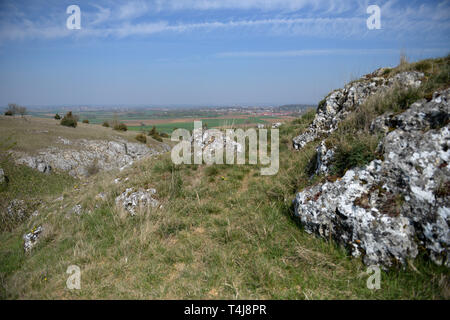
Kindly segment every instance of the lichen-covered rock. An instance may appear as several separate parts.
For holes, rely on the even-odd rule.
[[[23,236],[24,242],[24,251],[26,252],[30,252],[31,250],[36,244],[39,238],[43,231],[44,230],[42,226],[39,226],[34,228],[28,233]]]
[[[416,257],[420,248],[424,248],[435,263],[450,266],[450,254],[449,250],[450,238],[450,172],[448,166],[450,154],[450,127],[448,120],[450,109],[450,89],[436,93],[431,101],[420,101],[413,104],[408,110],[396,116],[382,117],[390,129],[378,147],[384,153],[384,160],[375,160],[365,167],[348,170],[342,179],[317,185],[298,193],[294,201],[295,215],[299,217],[306,230],[327,238],[331,237],[350,248],[353,256],[363,255],[363,261],[367,264],[380,264],[387,267],[397,263],[405,263],[407,259]]]
[[[60,137],[59,141],[62,146],[52,147],[39,151],[38,155],[32,156],[16,152],[17,163],[26,165],[41,172],[50,173],[53,168],[64,171],[75,177],[80,177],[89,175],[89,170],[107,170],[125,168],[135,161],[145,156],[157,155],[169,151],[170,147],[165,144],[158,145],[158,148],[150,148],[143,144],[139,143],[134,143],[121,140],[117,141],[91,140],[82,139],[71,141]]]
[[[386,90],[394,85],[417,87],[421,84],[421,79],[425,74],[416,71],[400,73],[388,79],[378,76],[377,71],[372,74],[364,76],[358,81],[346,85],[343,89],[335,90],[324,99],[319,105],[313,122],[304,133],[298,136],[293,139],[293,145],[295,149],[301,149],[308,143],[320,137],[325,137],[337,129],[339,123],[346,118],[348,114],[365,101],[370,96],[382,90]]]
[[[324,174],[328,174],[330,170],[330,164],[333,158],[335,152],[335,148],[331,147],[332,148],[327,148],[325,141],[322,141],[316,149],[316,154],[317,152],[316,158],[314,174],[319,175]]]
[[[132,188],[127,188],[122,194],[115,199],[116,205],[122,208],[127,211],[133,216],[136,214],[136,210],[139,208],[157,207],[159,204],[158,200],[154,199],[152,196],[156,194],[156,190],[152,188],[146,190],[140,189],[136,191]]]

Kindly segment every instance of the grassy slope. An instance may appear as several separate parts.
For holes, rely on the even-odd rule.
[[[57,120],[32,117],[27,117],[23,118],[18,116],[14,117],[9,117],[0,115],[0,142],[4,141],[9,138],[16,142],[14,149],[19,151],[23,151],[30,154],[36,153],[39,150],[56,144],[59,136],[71,140],[77,139],[100,140],[123,139],[132,142],[136,142],[135,138],[136,132],[129,132],[115,131],[110,128],[106,128],[100,125],[86,124],[79,122],[77,128],[61,126]],[[149,138],[148,145],[151,146],[159,143]],[[65,147],[62,144],[58,144],[58,147]],[[73,146],[66,146],[69,148],[73,148]]]
[[[317,142],[310,143],[302,152],[293,152],[290,139],[306,128],[314,116],[309,112],[304,117],[280,128],[280,171],[276,176],[261,177],[257,166],[173,166],[167,154],[156,160],[143,161],[120,173],[103,173],[87,181],[81,187],[65,186],[65,201],[61,203],[50,202],[45,210],[10,232],[0,234],[0,281],[2,298],[226,298],[317,299],[350,298],[362,299],[371,298],[416,298],[420,299],[449,298],[449,271],[422,259],[415,260],[414,267],[382,273],[381,290],[373,291],[366,288],[366,267],[357,259],[350,259],[344,250],[336,246],[334,242],[317,238],[304,232],[292,217],[291,203],[296,191],[324,179],[320,177],[310,181],[307,167],[314,155]],[[141,187],[155,187],[163,207],[129,217],[114,206],[114,198],[128,186]],[[31,254],[25,255],[22,249],[22,234],[37,225],[44,225],[46,232]],[[67,267],[74,264],[82,269],[81,291],[66,290]],[[65,212],[78,203],[91,212],[78,216],[65,216]],[[109,195],[107,201],[96,200],[95,195],[103,191]],[[114,184],[113,179],[119,177],[131,179],[126,184]]]

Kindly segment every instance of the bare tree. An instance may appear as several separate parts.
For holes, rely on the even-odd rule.
[[[8,112],[12,115],[20,114],[23,117],[27,112],[27,108],[23,106],[21,106],[15,103],[9,103],[7,112]]]

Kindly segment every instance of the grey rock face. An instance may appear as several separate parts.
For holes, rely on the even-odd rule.
[[[382,90],[385,90],[395,84],[406,86],[418,87],[424,74],[419,72],[406,72],[400,73],[391,78],[387,79],[377,76],[377,72],[371,75],[365,76],[359,81],[348,84],[342,89],[336,90],[326,97],[323,103],[319,105],[313,122],[305,132],[293,139],[293,145],[295,149],[302,149],[308,143],[320,137],[325,137],[337,129],[338,124],[353,110],[362,103],[370,96]]]
[[[31,251],[31,250],[36,244],[39,238],[43,231],[44,230],[42,226],[38,226],[38,227],[33,229],[30,233],[28,233],[23,236],[24,242],[24,251],[27,252]]]
[[[153,207],[157,207],[159,204],[159,202],[151,196],[157,193],[155,189],[148,189],[146,190],[140,189],[136,191],[132,188],[127,188],[122,194],[115,199],[116,205],[124,209],[129,212],[131,216],[135,216],[137,208]]]
[[[50,173],[53,168],[64,171],[68,171],[70,175],[77,177],[89,175],[89,168],[97,167],[100,170],[109,170],[119,168],[124,168],[142,157],[147,156],[161,154],[171,149],[168,145],[162,144],[160,150],[148,148],[146,145],[124,141],[85,140],[85,139],[70,141],[66,139],[60,138],[60,144],[73,146],[73,148],[67,148],[51,147],[41,151],[38,156],[19,155],[17,162],[19,164],[24,164],[45,173]]]
[[[313,173],[318,175],[323,174],[328,174],[329,172],[329,166],[333,158],[335,152],[335,148],[332,148],[328,149],[325,143],[325,141],[322,141],[316,150],[317,154],[315,173]]]
[[[450,197],[450,172],[448,166],[450,154],[450,126],[448,122],[450,95],[450,89],[443,92],[436,93],[430,102],[422,101],[415,103],[406,111],[396,116],[384,116],[373,123],[388,121],[388,127],[394,129],[386,134],[379,147],[384,153],[384,160],[375,160],[365,167],[348,170],[342,179],[317,185],[298,193],[294,201],[295,215],[299,217],[308,232],[315,233],[323,237],[332,237],[349,248],[354,256],[363,255],[363,261],[367,264],[378,264],[388,267],[398,263],[404,264],[408,259],[416,257],[420,248],[425,248],[429,256],[435,263],[450,266]]]

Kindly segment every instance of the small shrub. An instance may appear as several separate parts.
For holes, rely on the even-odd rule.
[[[168,138],[169,136],[167,133],[163,132],[159,134],[160,136],[160,137],[164,138]]]
[[[128,130],[127,126],[124,123],[120,122],[122,123],[115,124],[113,128],[114,130],[121,131],[126,131]]]
[[[84,119],[82,122],[82,123],[87,124],[89,124],[89,120],[88,119]]]
[[[104,127],[110,127],[109,122],[105,121],[104,121],[102,125]]]
[[[7,116],[13,116],[13,112],[10,110],[9,110],[4,113],[6,117]]]
[[[152,135],[151,137],[156,140],[160,142],[163,142],[163,140],[160,136],[159,134],[154,134],[156,135]]]
[[[432,66],[431,62],[427,61],[420,61],[416,63],[415,63],[413,68],[418,71],[422,72],[426,72],[432,68]]]
[[[54,117],[54,119],[59,120],[61,119],[61,117],[57,112]]]
[[[147,139],[145,135],[141,133],[139,134],[135,137],[136,140],[145,144],[147,141]]]
[[[340,142],[337,146],[332,162],[331,169],[331,174],[334,175],[343,176],[348,169],[365,165],[374,159],[375,159],[375,151],[377,143],[377,138],[373,136],[368,136],[366,137],[360,136],[354,137],[346,137],[344,141]]]
[[[71,111],[69,111],[61,120],[60,124],[66,126],[76,128],[77,126],[78,117],[73,115]]]

